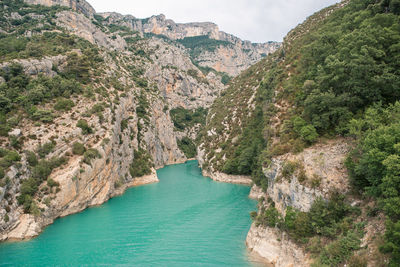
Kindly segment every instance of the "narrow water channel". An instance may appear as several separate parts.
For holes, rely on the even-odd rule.
[[[183,164],[171,165],[157,171],[160,183],[128,189],[124,195],[117,197],[98,207],[88,209],[80,213],[56,220],[54,224],[50,225],[39,237],[29,241],[0,244],[0,265],[19,266],[17,265],[43,266],[66,265],[70,266],[93,265],[168,266],[253,266],[248,257],[245,245],[245,239],[251,223],[249,212],[256,209],[256,202],[248,198],[250,187],[215,182],[202,176],[196,160]]]

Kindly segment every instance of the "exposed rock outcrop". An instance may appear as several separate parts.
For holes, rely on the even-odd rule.
[[[242,71],[260,60],[267,55],[275,51],[280,47],[281,43],[277,42],[257,43],[252,43],[249,41],[244,41],[230,34],[220,31],[217,25],[211,22],[193,23],[176,23],[172,20],[168,19],[163,14],[144,19],[138,19],[130,15],[125,16],[115,13],[101,13],[100,15],[110,23],[122,25],[144,34],[152,34],[167,37],[172,40],[178,40],[190,37],[208,36],[212,40],[224,41],[228,45],[219,45],[216,49],[212,51],[206,49],[192,59],[201,66],[206,67],[210,67],[220,72],[225,72],[232,76],[236,76]]]
[[[331,192],[339,190],[344,193],[349,188],[346,170],[344,164],[345,159],[350,147],[349,143],[345,139],[329,140],[326,144],[318,144],[306,149],[302,152],[296,155],[288,154],[274,158],[269,167],[264,169],[264,174],[268,179],[268,186],[265,193],[258,187],[254,185],[251,190],[250,197],[257,199],[270,199],[275,203],[275,207],[283,216],[286,212],[286,208],[290,206],[298,210],[306,212],[309,211],[314,201],[319,197],[327,199]],[[247,245],[251,251],[264,258],[278,267],[295,266],[309,266],[311,261],[310,255],[304,251],[302,247],[298,245],[289,238],[285,232],[277,228],[264,226],[257,226],[253,223],[246,240]],[[295,165],[297,169],[288,177],[284,177],[282,171],[284,167],[288,162]],[[263,201],[260,205],[267,204]]]
[[[68,7],[78,12],[80,12],[84,14],[89,17],[93,17],[93,16],[96,12],[92,6],[87,2],[84,0],[25,0],[23,1],[29,4],[39,5],[50,6],[54,6],[56,5]]]
[[[304,254],[302,248],[297,245],[292,241],[282,232],[278,229],[268,227],[266,228],[260,226],[258,227],[253,224],[248,233],[246,240],[246,244],[252,253],[256,253],[260,256],[269,260],[267,261],[277,267],[290,267],[294,266],[298,267],[309,266],[311,262],[309,256]]]

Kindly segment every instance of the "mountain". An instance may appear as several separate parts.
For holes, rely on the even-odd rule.
[[[202,23],[175,23],[174,21],[166,19],[164,15],[153,16],[145,19],[138,19],[131,15],[123,15],[113,12],[109,12],[96,14],[95,10],[85,1],[81,1],[71,0],[67,1],[61,0],[28,0],[24,2],[31,4],[39,4],[47,6],[52,6],[56,5],[65,6],[82,13],[91,18],[95,18],[96,22],[102,24],[110,24],[123,26],[146,35],[154,35],[162,38],[166,37],[180,43],[188,49],[194,63],[199,66],[207,69],[211,68],[217,72],[226,73],[231,76],[235,76],[255,63],[267,55],[275,51],[280,46],[280,42],[254,43],[248,41],[244,41],[230,34],[219,31],[217,24],[208,22]]]
[[[370,1],[352,0],[342,2],[316,13],[287,34],[280,49],[234,78],[212,105],[198,147],[198,157],[204,174],[218,181],[227,181],[241,183],[249,179],[254,182],[251,196],[259,200],[258,212],[252,213],[253,224],[247,238],[247,245],[252,251],[278,266],[398,266],[400,261],[399,253],[400,243],[396,237],[399,232],[399,153],[397,149],[400,133],[400,128],[398,124],[400,91],[399,45],[400,31],[399,25],[400,6],[398,1]]]
[[[7,0],[0,3],[0,140],[0,240],[29,238],[37,235],[56,218],[81,211],[89,206],[98,205],[112,197],[123,192],[128,186],[158,181],[154,170],[168,164],[183,162],[196,155],[195,141],[197,134],[204,123],[208,108],[223,89],[231,77],[214,69],[202,67],[195,62],[187,48],[174,40],[162,36],[148,35],[122,23],[114,21],[114,17],[131,18],[114,14],[110,16],[98,15],[86,1],[42,1],[33,0],[21,1]]]
[[[252,185],[250,196],[259,200],[258,210],[250,214],[253,222],[246,241],[251,252],[278,266],[398,266],[400,262],[399,224],[400,126],[400,64],[400,5],[398,0],[347,0],[317,12],[287,34],[283,43],[252,44],[222,32],[212,23],[177,24],[161,15],[145,19],[114,13],[97,13],[86,1],[70,0],[2,0],[0,7],[0,241],[35,237],[56,218],[78,212],[92,205],[98,205],[123,192],[129,186],[157,182],[155,169],[192,158],[198,159],[204,174],[217,181]]]

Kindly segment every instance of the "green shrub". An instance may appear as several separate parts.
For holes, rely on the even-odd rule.
[[[39,145],[36,152],[37,152],[41,159],[45,157],[54,150],[55,146],[55,143],[51,142],[48,142],[42,145]]]
[[[126,129],[128,128],[128,120],[124,119],[125,120],[121,120],[121,126],[120,124],[121,128],[121,132],[122,132]]]
[[[71,108],[75,105],[73,101],[69,99],[62,98],[62,99],[57,100],[56,104],[54,105],[54,109],[59,111],[62,110],[66,111],[71,110]]]
[[[193,142],[190,138],[186,137],[185,137],[180,140],[177,140],[177,143],[180,150],[184,153],[187,158],[191,158],[195,157],[197,153],[195,144]]]
[[[31,116],[32,120],[39,121],[45,123],[49,123],[53,122],[54,116],[51,111],[47,110],[41,110],[34,108],[33,108],[31,112],[33,112]]]
[[[231,80],[232,79],[228,74],[224,73],[221,78],[221,83],[224,83],[222,84],[227,85]]]
[[[3,168],[1,166],[0,169],[0,179],[4,178],[5,174],[5,172]]]
[[[101,154],[99,153],[97,149],[91,148],[84,152],[83,157],[84,155],[83,162],[84,162],[89,165],[91,165],[91,161],[94,159],[99,158],[101,158]]]
[[[319,258],[319,262],[326,265],[331,266],[338,266],[345,261],[352,255],[354,250],[358,250],[360,247],[360,235],[354,232],[350,232],[344,236],[340,236],[339,238],[323,248]]]
[[[6,169],[16,162],[20,161],[21,159],[20,155],[16,151],[0,148],[0,167],[2,167]]]
[[[82,133],[85,135],[93,133],[93,129],[89,126],[87,121],[82,119],[77,122],[77,127],[81,128],[82,129]]]
[[[184,46],[189,49],[191,57],[195,58],[201,54],[202,52],[207,51],[213,52],[214,51],[220,46],[228,46],[232,44],[230,42],[213,39],[212,39],[207,35],[202,35],[204,36],[187,37],[177,40],[180,43]]]
[[[309,125],[305,125],[307,126],[302,127],[299,134],[303,141],[304,141],[310,144],[314,143],[317,139],[319,135],[314,127],[315,126]]]
[[[33,167],[37,165],[38,164],[38,160],[36,154],[34,152],[30,151],[25,151],[27,161],[29,165]]]
[[[205,126],[206,118],[208,111],[207,109],[201,108],[194,110],[187,110],[181,107],[178,107],[178,108],[170,110],[170,115],[174,123],[175,128],[180,131],[182,131],[187,128],[199,123]]]
[[[271,206],[267,209],[262,213],[261,213],[257,219],[257,222],[270,227],[275,227],[282,223],[282,219],[278,211],[275,207]]]
[[[72,151],[74,155],[83,155],[85,153],[86,149],[83,144],[82,144],[78,142],[74,142],[72,147]]]
[[[299,163],[294,161],[286,161],[282,168],[282,176],[287,179],[290,179],[294,173],[298,168],[299,167]]]
[[[130,173],[132,177],[140,177],[142,176],[151,174],[152,163],[147,151],[143,150],[144,149],[134,150],[134,158],[130,166]]]
[[[50,178],[47,179],[47,184],[50,188],[55,187],[59,187],[60,184],[52,179]]]
[[[36,180],[33,178],[28,178],[30,179],[23,180],[23,181],[21,184],[20,191],[21,195],[28,195],[32,196],[36,193],[38,188],[38,184]]]

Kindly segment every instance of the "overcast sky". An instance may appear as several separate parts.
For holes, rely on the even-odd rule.
[[[340,0],[202,0],[198,1],[182,0],[86,0],[99,12],[109,12],[113,11],[123,14],[129,14],[139,18],[145,18],[153,15],[164,14],[168,18],[180,23],[189,22],[199,22],[210,21],[216,23],[222,31],[233,34],[243,39],[254,42],[281,41],[288,31],[306,19],[308,16],[321,9],[335,3],[340,2]]]

